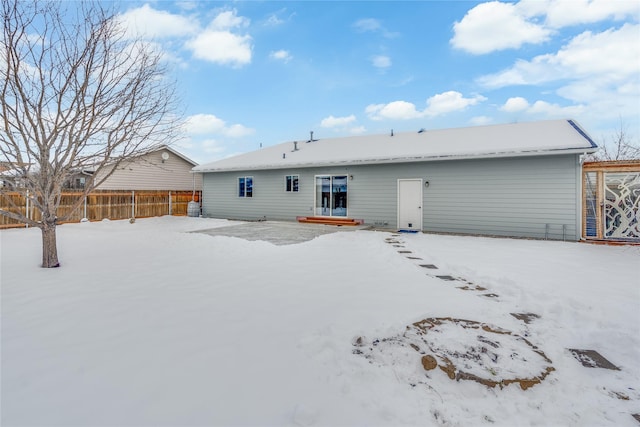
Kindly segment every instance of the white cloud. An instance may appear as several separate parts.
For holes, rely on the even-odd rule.
[[[569,75],[586,76],[597,75],[601,77],[606,77],[612,81],[619,81],[631,77],[636,77],[640,71],[640,45],[638,41],[640,37],[640,25],[626,24],[619,29],[610,29],[601,33],[584,32],[576,37],[565,47],[558,52],[555,58],[562,67],[567,70]]]
[[[448,91],[433,96],[427,99],[425,109],[419,110],[415,104],[405,101],[396,101],[386,104],[373,104],[366,107],[365,111],[371,120],[381,120],[386,119],[405,120],[426,117],[432,117],[452,112],[465,110],[467,107],[475,105],[487,99],[483,95],[476,95],[466,99],[462,94],[456,91]]]
[[[278,51],[274,51],[270,52],[269,57],[270,58],[274,60],[284,61],[282,62],[287,63],[293,59],[293,57],[288,50],[279,50]]]
[[[350,134],[358,135],[363,133],[366,132],[366,128],[363,126],[355,126],[357,127],[350,128],[349,131]]]
[[[539,55],[530,61],[518,60],[512,67],[493,74],[482,76],[477,79],[478,83],[487,88],[497,88],[515,85],[537,84],[561,78],[563,73],[556,61],[553,60],[553,55]]]
[[[281,19],[275,14],[271,14],[267,19],[265,23],[266,23],[267,26],[278,26],[284,23],[285,22]]]
[[[567,117],[575,117],[583,113],[585,109],[585,107],[581,105],[569,106],[564,107],[557,104],[552,104],[545,101],[538,100],[527,111],[528,113],[533,114],[540,114],[552,117],[564,118]]]
[[[180,1],[176,2],[176,6],[177,6],[181,9],[186,11],[190,11],[195,9],[199,6],[197,1],[190,1],[186,0],[188,1]]]
[[[358,32],[372,32],[379,31],[383,29],[381,22],[379,20],[371,18],[365,18],[357,21],[352,25]]]
[[[358,32],[362,33],[369,32],[380,33],[383,37],[388,38],[394,38],[398,36],[398,33],[392,32],[386,29],[382,24],[380,20],[372,18],[364,18],[359,20],[352,24],[352,27]]]
[[[327,128],[344,127],[356,121],[355,115],[351,115],[344,117],[335,117],[331,115],[321,121],[321,127]]]
[[[228,10],[220,13],[212,20],[209,26],[209,29],[219,31],[227,31],[237,27],[242,28],[248,27],[250,23],[250,19],[243,17],[237,15],[237,10]]]
[[[244,126],[239,124],[234,124],[229,127],[225,128],[224,133],[227,136],[235,138],[239,138],[251,135],[255,133],[255,130]]]
[[[548,27],[559,28],[579,24],[585,24],[597,22],[609,19],[620,20],[630,17],[637,17],[640,13],[640,4],[636,1],[591,0],[573,0],[569,1],[555,0],[522,0],[517,4],[518,9],[529,16],[546,16],[545,23]]]
[[[593,79],[618,85],[625,83],[640,73],[640,45],[637,41],[640,34],[640,25],[626,24],[619,29],[610,29],[601,33],[594,33],[587,31],[575,37],[555,54],[547,54],[538,56],[529,61],[520,60],[511,67],[494,74],[479,77],[478,82],[485,87],[494,88],[523,84],[537,84],[560,80],[576,80],[589,79],[593,85]],[[602,55],[606,51],[606,60]]]
[[[281,25],[285,22],[283,20],[272,14],[267,18],[266,25],[272,27],[278,27],[276,26]]]
[[[584,105],[575,105],[563,106],[545,101],[539,100],[531,104],[524,97],[512,97],[507,100],[503,106],[499,108],[502,111],[509,113],[520,113],[524,114],[557,118],[571,118],[583,114],[586,110]]]
[[[184,46],[193,52],[193,57],[219,64],[239,67],[250,63],[252,56],[252,37],[247,34],[243,34],[237,31],[245,29],[249,26],[250,21],[247,17],[238,16],[236,10],[226,10],[219,13],[213,18],[206,29],[202,29],[195,16],[188,17],[154,9],[146,4],[138,8],[130,10],[123,14],[119,18],[127,30],[127,37],[133,38],[140,37],[151,39],[180,39],[181,44],[185,38]]]
[[[365,111],[372,120],[395,119],[402,119],[400,120],[412,119],[422,117],[423,113],[419,112],[414,104],[404,101],[395,101],[387,104],[380,104],[370,105],[366,107]]]
[[[140,37],[157,39],[188,36],[197,32],[199,28],[198,23],[184,16],[172,14],[168,12],[154,9],[146,3],[143,6],[129,10],[119,16],[119,20],[126,29],[127,37],[132,38]]]
[[[193,51],[195,57],[201,59],[224,65],[229,65],[237,67],[251,63],[252,52],[251,37],[247,35],[241,36],[229,32],[215,31],[205,31],[192,40],[187,43],[187,47]]]
[[[521,97],[513,97],[508,99],[502,107],[499,109],[506,112],[517,112],[526,110],[529,106],[528,102],[525,98]]]
[[[208,114],[196,114],[186,118],[185,123],[187,132],[191,134],[196,134],[219,133],[225,126],[225,122],[214,115]]]
[[[357,120],[355,115],[351,115],[342,117],[335,117],[331,115],[325,118],[321,121],[321,126],[324,128],[329,128],[336,132],[340,132],[342,133],[346,132],[350,134],[361,134],[367,131],[365,127],[360,125],[356,125]]]
[[[372,58],[372,63],[374,67],[379,68],[387,68],[391,66],[392,64],[391,59],[387,56],[381,55],[377,55]]]
[[[235,67],[239,67],[251,63],[252,53],[252,36],[233,33],[231,30],[238,27],[243,28],[249,25],[249,19],[237,16],[235,10],[222,12],[215,17],[208,28],[186,43],[186,47],[193,51],[194,57],[223,65],[229,65]]]
[[[478,126],[485,125],[489,124],[493,122],[493,118],[486,116],[477,116],[472,118],[471,117],[470,124]]]
[[[454,48],[464,50],[473,54],[484,54],[499,50],[518,48],[527,43],[540,43],[549,39],[551,31],[538,24],[527,21],[527,17],[522,15],[516,5],[509,3],[503,3],[496,1],[480,4],[468,11],[461,21],[454,23],[454,35],[450,42]]]
[[[214,139],[207,139],[200,142],[203,151],[210,154],[219,154],[225,152],[226,148],[223,144],[218,141]]]
[[[493,1],[479,4],[468,11],[461,21],[454,23],[454,35],[450,42],[453,47],[475,54],[484,54],[499,50],[518,48],[524,44],[539,44],[548,40],[550,36],[560,28],[580,24],[587,24],[610,20],[636,19],[640,14],[640,5],[637,1],[595,0],[522,0],[516,3]]]
[[[283,8],[275,12],[271,13],[267,16],[267,18],[263,21],[263,25],[267,27],[276,27],[284,24],[292,19],[296,14],[295,12],[292,13],[288,12],[287,8]],[[284,16],[284,18],[281,17]]]
[[[233,138],[239,138],[253,134],[255,131],[242,125],[238,124],[227,126],[225,121],[211,114],[196,114],[186,118],[185,122],[186,132],[191,135],[206,135],[217,134]]]
[[[205,162],[211,162],[219,160],[236,156],[244,153],[246,151],[240,151],[236,150],[232,151],[228,151],[232,148],[223,142],[213,139],[206,139],[197,142],[194,146],[199,148],[198,152],[206,154],[206,158]]]
[[[447,91],[433,96],[427,100],[428,107],[425,111],[426,115],[433,116],[455,111],[460,111],[465,109],[469,106],[476,105],[477,103],[487,100],[483,95],[476,95],[470,98],[464,98],[460,92],[454,91]]]

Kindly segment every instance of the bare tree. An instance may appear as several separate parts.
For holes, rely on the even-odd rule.
[[[57,216],[64,184],[77,172],[87,170],[94,171],[71,211],[75,211],[82,203],[85,196],[109,176],[121,162],[172,141],[179,127],[174,111],[176,99],[174,82],[168,79],[159,53],[142,40],[130,40],[114,12],[106,10],[100,2],[29,2],[17,0],[2,0],[3,31],[0,42],[0,163],[14,174],[3,177],[6,185],[0,188],[0,195],[10,207],[1,214],[42,230],[42,267],[59,267],[56,239],[56,224],[69,219],[73,212],[61,217]],[[7,191],[19,191],[41,213],[41,220],[35,221],[20,213]]]
[[[623,160],[640,159],[640,145],[632,141],[625,125],[621,119],[620,126],[610,138],[609,140],[604,140],[600,145],[600,150],[588,156],[586,160],[594,161]]]

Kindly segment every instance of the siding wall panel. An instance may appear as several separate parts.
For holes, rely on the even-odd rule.
[[[123,162],[114,173],[99,186],[98,190],[183,190],[193,190],[194,184],[194,176],[191,172],[193,165],[170,152],[169,159],[162,163],[161,150],[140,157],[135,162]],[[195,186],[196,192],[202,188],[202,174],[195,174]]]
[[[471,160],[465,160],[324,168],[290,169],[263,171],[206,173],[204,178],[203,211],[206,216],[225,218],[250,219],[295,220],[296,216],[313,215],[315,175],[353,175],[353,180],[348,180],[348,217],[362,219],[369,224],[397,227],[397,179],[420,178],[430,183],[429,187],[423,187],[423,230],[428,231],[542,238],[562,238],[562,225],[567,240],[577,240],[579,184],[576,180],[579,168],[577,155],[548,156]],[[253,176],[254,197],[244,199],[237,197],[237,178],[241,176]],[[284,192],[284,175],[300,175],[300,190],[297,194]]]

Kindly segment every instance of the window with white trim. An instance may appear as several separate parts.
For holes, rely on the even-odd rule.
[[[289,175],[285,176],[285,191],[288,192],[298,192],[299,190],[299,176],[297,175]]]
[[[238,197],[252,197],[253,191],[253,177],[249,176],[245,177],[238,177]]]

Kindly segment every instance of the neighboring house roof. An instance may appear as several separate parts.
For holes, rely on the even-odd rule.
[[[150,154],[162,151],[167,151],[175,155],[193,166],[197,166],[198,164],[181,153],[175,150],[167,145],[163,145],[149,151],[143,152],[137,156],[130,159],[127,159],[122,162],[125,164],[132,161],[135,162],[137,158],[145,157]],[[95,168],[87,168],[87,169],[80,171],[84,174],[93,174]],[[108,164],[111,165],[111,163]]]
[[[597,146],[574,120],[549,120],[543,121],[435,130],[422,130],[418,132],[403,132],[380,135],[365,135],[283,143],[233,157],[194,167],[193,172],[218,172],[239,170],[275,169],[299,167],[352,165],[480,158],[544,155],[566,153],[589,153],[597,150]]]

